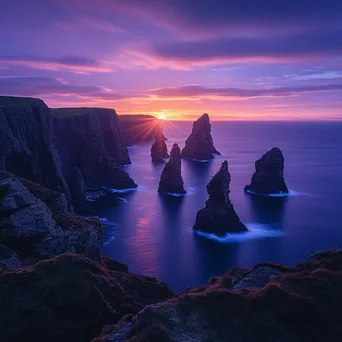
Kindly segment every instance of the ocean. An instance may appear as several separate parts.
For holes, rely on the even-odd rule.
[[[137,190],[124,192],[114,192],[108,197],[89,203],[89,215],[99,216],[107,223],[101,250],[110,257],[128,265],[130,272],[155,277],[167,283],[171,289],[177,292],[187,288],[206,283],[210,277],[223,274],[231,267],[250,267],[259,262],[274,262],[292,266],[309,256],[310,252],[330,248],[340,247],[342,243],[342,122],[212,122],[212,134],[215,146],[223,154],[208,162],[182,161],[182,174],[187,195],[178,197],[157,194],[159,178],[164,165],[151,163],[150,152],[151,144],[143,144],[128,148],[132,164],[124,168],[139,186]],[[230,197],[237,213],[249,229],[248,233],[234,234],[222,239],[207,235],[195,234],[192,229],[197,211],[203,207],[207,198],[206,185],[224,160],[228,160],[229,169],[231,176]],[[279,147],[283,152],[285,159],[285,180],[291,194],[285,198],[258,197],[243,193],[244,186],[250,182],[255,160],[272,147]],[[174,142],[178,142],[181,148],[191,131],[192,122],[164,122],[164,132],[169,150]]]

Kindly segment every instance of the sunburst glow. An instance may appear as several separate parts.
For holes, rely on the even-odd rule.
[[[163,114],[160,114],[156,117],[160,120],[166,120],[167,118],[167,116],[166,115],[162,113]]]

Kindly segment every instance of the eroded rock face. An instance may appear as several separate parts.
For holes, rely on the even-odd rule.
[[[220,170],[214,176],[207,186],[207,190],[209,197],[205,204],[205,207],[197,213],[194,229],[209,233],[213,233],[220,236],[223,236],[230,232],[240,232],[247,231],[247,229],[236,213],[229,197],[230,189],[229,190],[230,182],[230,174],[228,170],[228,162],[224,161],[221,166]]]
[[[195,159],[200,160],[208,160],[213,158],[214,154],[220,154],[214,146],[213,141],[211,134],[211,126],[209,116],[208,114],[203,114],[199,119],[194,122],[191,135],[190,135],[185,142],[185,146],[182,151],[182,157]]]
[[[98,188],[102,186],[112,188],[133,188],[137,186],[127,173],[121,169],[119,165],[130,164],[127,147],[122,142],[118,117],[114,110],[83,108],[50,110],[41,99],[12,97],[0,97],[0,170],[7,171],[42,185],[46,188],[63,193],[67,199],[69,208],[74,205],[77,212],[82,212],[84,208],[84,186]],[[75,167],[83,179],[75,179]],[[55,114],[52,118],[51,111]]]
[[[284,158],[283,154],[279,148],[274,147],[263,155],[260,159],[255,162],[255,171],[252,176],[251,183],[245,187],[245,191],[257,194],[265,195],[270,194],[285,194],[289,192],[284,179]]]
[[[109,341],[116,336],[121,337],[113,340],[117,342],[122,341],[136,342],[149,341],[244,341],[248,342],[261,341],[269,342],[310,341],[334,341],[341,333],[340,320],[342,316],[342,297],[340,293],[342,282],[342,252],[338,250],[319,253],[292,269],[280,265],[264,264],[255,266],[252,270],[232,269],[224,276],[211,278],[208,284],[185,291],[173,299],[148,306],[132,319],[125,320],[111,330],[103,341]],[[240,288],[234,289],[235,284],[244,283]]]
[[[2,341],[81,342],[90,341],[101,333],[102,328],[108,324],[116,324],[123,316],[137,313],[147,305],[172,297],[173,293],[162,283],[153,278],[135,275],[124,272],[112,271],[103,267],[80,255],[67,253],[52,259],[46,260],[20,270],[0,273],[0,335]]]
[[[151,154],[152,162],[160,162],[164,163],[166,158],[170,158],[169,157],[167,149],[167,146],[165,142],[165,138],[162,132],[162,129],[160,125],[160,129],[157,132],[156,137],[151,149]]]
[[[86,109],[79,108],[80,114],[76,116],[71,109],[64,109],[53,110],[54,118],[53,116],[54,129],[56,137],[57,145],[61,157],[63,173],[67,182],[77,192],[81,192],[75,188],[75,167],[78,169],[88,187],[95,188],[102,186],[119,189],[129,188],[133,188],[137,186],[127,173],[120,168],[120,165],[131,163],[129,157],[127,149],[122,143],[118,117],[115,110],[90,108]],[[82,186],[82,182],[78,185]]]
[[[65,193],[68,197],[69,192],[68,187],[63,177],[59,155],[54,142],[52,120],[49,109],[42,100],[30,98],[4,97],[0,97],[0,170],[4,170],[15,174],[41,184],[50,189]]]
[[[23,265],[19,257],[10,249],[6,246],[0,244],[0,271],[5,270],[19,268]]]
[[[184,190],[183,181],[181,174],[181,152],[178,144],[174,144],[170,154],[170,158],[163,170],[161,176],[158,191],[159,193],[182,194],[186,194],[186,191]]]
[[[100,242],[103,231],[103,225],[101,221],[78,216],[66,211],[60,201],[60,197],[55,195],[55,191],[48,195],[49,190],[45,189],[38,185],[34,186],[34,182],[28,182],[28,188],[16,177],[2,172],[0,175],[0,241],[9,247],[23,259],[28,263],[43,259],[54,257],[60,253],[69,252],[76,252],[84,255],[94,260],[100,260]],[[47,205],[41,200],[47,200]]]

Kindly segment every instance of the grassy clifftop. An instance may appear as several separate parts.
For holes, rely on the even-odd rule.
[[[4,96],[0,96],[0,108],[8,108],[21,107],[30,105],[34,104],[43,103],[43,101],[42,100],[37,98],[23,97]]]
[[[52,115],[55,116],[59,117],[78,116],[85,115],[91,112],[99,110],[111,110],[113,109],[105,108],[85,107],[79,107],[75,108],[56,108],[50,109]]]

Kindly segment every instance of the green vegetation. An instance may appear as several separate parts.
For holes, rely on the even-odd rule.
[[[101,110],[105,109],[105,108],[85,107],[79,107],[77,108],[56,108],[50,109],[52,115],[60,117],[65,117],[72,116],[85,115],[92,111]],[[107,108],[106,110],[112,110]]]
[[[0,108],[6,108],[21,107],[44,102],[42,100],[37,98],[23,97],[2,96],[0,96],[0,97]]]

